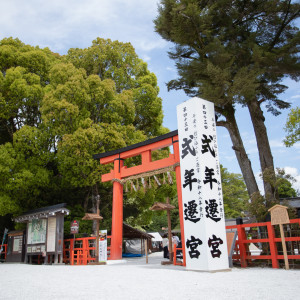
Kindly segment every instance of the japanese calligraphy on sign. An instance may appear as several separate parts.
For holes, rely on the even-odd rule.
[[[186,253],[186,268],[192,270],[213,271],[217,270],[228,269],[228,259],[226,239],[225,221],[220,172],[219,158],[217,145],[216,126],[214,108],[214,104],[199,98],[193,98],[177,106],[178,130],[179,140],[183,211],[184,226]]]

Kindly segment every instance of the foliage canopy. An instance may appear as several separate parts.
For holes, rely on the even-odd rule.
[[[101,166],[93,158],[93,154],[109,151],[142,141],[148,138],[165,133],[167,129],[162,126],[163,113],[156,76],[148,70],[147,64],[138,58],[131,44],[97,38],[89,49],[70,49],[67,55],[61,56],[52,52],[47,48],[43,49],[26,45],[17,39],[7,38],[0,41],[0,178],[0,215],[11,214],[15,215],[34,208],[64,202],[71,207],[82,207],[84,211],[95,210],[95,197],[99,194],[101,198],[100,208],[105,218],[109,219],[111,212],[111,185],[100,183],[101,174],[109,171],[110,166]],[[82,214],[81,209],[74,209],[74,213]]]
[[[297,107],[293,109],[292,108],[288,116],[287,121],[285,126],[285,130],[287,133],[287,135],[284,141],[285,145],[288,147],[289,147],[300,141],[300,107]]]

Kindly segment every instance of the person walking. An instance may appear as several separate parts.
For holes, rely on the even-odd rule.
[[[169,241],[166,234],[163,236],[163,242],[162,240],[163,248],[163,253],[164,251],[163,257],[165,258],[169,258],[169,254],[168,247]]]

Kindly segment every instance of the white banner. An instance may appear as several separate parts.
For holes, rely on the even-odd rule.
[[[186,251],[186,268],[191,270],[212,271],[229,269],[226,237],[225,220],[221,183],[219,159],[217,144],[214,104],[199,98],[193,98],[177,106],[178,129],[179,141],[183,210],[184,228]]]
[[[99,239],[99,262],[106,262],[107,260],[107,230],[100,230]]]

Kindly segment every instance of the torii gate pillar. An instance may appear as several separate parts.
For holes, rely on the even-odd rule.
[[[112,260],[122,259],[122,254],[123,222],[123,185],[117,181],[113,181],[113,191],[112,214],[112,223],[111,254],[110,256]],[[123,159],[118,158],[114,160],[114,175],[116,179],[121,179],[120,170],[123,166]]]

